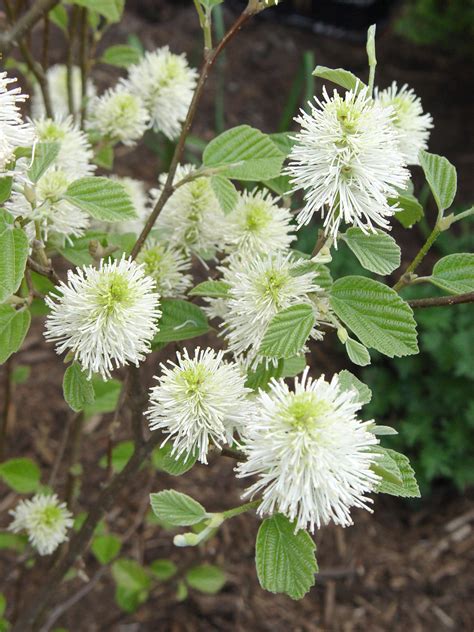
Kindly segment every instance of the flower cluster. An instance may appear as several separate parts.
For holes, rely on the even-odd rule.
[[[7,73],[3,71],[0,75],[0,174],[4,173],[10,162],[14,157],[14,152],[17,147],[28,147],[34,142],[34,132],[31,126],[27,123],[23,122],[20,110],[18,104],[26,100],[27,96],[22,94],[19,87],[13,88],[9,88],[10,83],[15,83],[16,79],[7,77]]]
[[[21,500],[15,509],[9,512],[14,517],[9,529],[15,533],[26,531],[30,544],[37,550],[40,555],[48,555],[54,552],[59,545],[67,540],[67,532],[73,525],[72,515],[67,508],[65,503],[61,503],[56,495],[37,494],[30,500]]]

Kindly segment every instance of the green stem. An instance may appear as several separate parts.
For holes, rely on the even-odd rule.
[[[456,222],[466,218],[474,215],[474,206],[469,209],[454,216],[451,220],[451,225]]]
[[[223,512],[221,514],[225,520],[230,519],[236,516],[256,508],[262,503],[262,499],[258,499],[254,501],[251,501],[240,506]]]
[[[402,288],[410,283],[410,278],[412,274],[417,268],[428,252],[433,244],[436,240],[441,232],[439,225],[439,219],[425,242],[415,257],[393,287],[394,290],[398,292]]]

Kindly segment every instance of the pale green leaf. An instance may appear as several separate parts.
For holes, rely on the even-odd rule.
[[[286,378],[290,378],[295,377],[301,373],[305,369],[306,365],[306,357],[302,354],[283,360],[283,368],[281,377]]]
[[[209,329],[207,318],[204,312],[197,306],[184,300],[174,299],[166,299],[161,302],[161,306],[162,315],[158,324],[159,330],[152,343],[164,343],[188,339],[205,334]]]
[[[206,511],[202,505],[189,496],[178,492],[174,490],[166,490],[164,491],[150,494],[150,502],[153,512],[161,519],[174,526],[187,526],[196,524],[203,520],[206,515]]]
[[[420,492],[416,480],[414,471],[409,462],[409,460],[406,456],[388,448],[377,448],[383,452],[384,456],[392,460],[392,471],[394,471],[393,463],[399,471],[401,482],[395,482],[384,475],[376,491],[396,496],[405,497],[420,497]],[[384,467],[388,468],[386,459],[384,461]]]
[[[416,325],[411,308],[394,290],[377,281],[359,276],[348,276],[336,281],[333,285],[331,291],[331,306],[336,314],[357,336],[364,346],[375,349],[390,357],[399,357],[418,353]]]
[[[34,183],[36,183],[53,163],[58,155],[60,148],[60,143],[56,142],[48,142],[46,143],[37,143],[35,147],[33,163],[28,172],[29,179]]]
[[[87,374],[83,371],[78,363],[75,362],[65,370],[63,382],[63,392],[65,400],[73,411],[78,412],[82,410],[85,406],[93,403],[94,399],[94,390],[91,381],[87,379]]]
[[[70,0],[72,4],[75,4],[84,7],[105,17],[109,22],[114,23],[120,21],[123,11],[125,0]]]
[[[119,554],[121,547],[121,543],[120,539],[112,535],[100,535],[93,538],[91,549],[94,555],[99,562],[104,565],[109,563]]]
[[[18,290],[24,274],[27,260],[29,247],[27,235],[22,229],[14,227],[12,216],[4,210],[0,210],[0,302],[4,301]]]
[[[227,283],[223,281],[218,281],[211,280],[200,283],[189,291],[188,294],[190,296],[202,296],[216,298],[224,298],[228,296],[228,293],[231,286]]]
[[[25,309],[17,311],[9,305],[0,305],[0,364],[4,363],[12,353],[16,352],[21,346],[29,328],[31,320],[31,316],[29,311]]]
[[[141,54],[135,47],[127,45],[114,45],[107,48],[100,59],[101,62],[112,65],[117,67],[126,68],[139,62],[141,58]]]
[[[160,581],[166,581],[170,579],[177,573],[178,569],[176,565],[172,560],[164,559],[157,559],[152,562],[149,567],[155,578]]]
[[[271,320],[263,338],[260,348],[260,352],[263,356],[278,358],[290,358],[300,353],[308,338],[315,323],[315,317],[313,309],[310,305],[304,304],[298,304],[285,309],[279,313]]]
[[[49,11],[48,16],[52,22],[66,33],[67,33],[68,23],[68,14],[66,8],[61,4],[57,4],[54,8]]]
[[[226,214],[230,213],[234,209],[238,199],[238,194],[237,190],[233,184],[229,179],[222,176],[213,176],[210,180],[212,189],[218,200],[222,210]]]
[[[102,378],[93,376],[91,381],[94,391],[94,399],[92,403],[84,407],[84,412],[86,417],[89,417],[95,414],[102,414],[114,411],[117,405],[122,386],[120,381],[113,379],[107,381],[103,381]]]
[[[360,228],[352,227],[342,236],[343,240],[355,255],[362,266],[366,269],[377,274],[384,275],[388,275],[400,266],[401,256],[401,252],[399,247],[394,239],[385,233],[381,231],[366,234]]]
[[[268,136],[258,130],[247,125],[243,125],[231,129],[221,134],[209,143],[203,153],[203,166],[209,168],[229,167],[218,175],[240,180],[259,181],[279,177],[285,156]]]
[[[174,476],[179,476],[190,470],[196,462],[198,456],[189,454],[178,457],[172,454],[173,446],[171,442],[168,442],[161,447],[158,447],[153,450],[151,457],[152,463],[154,467],[167,473]]]
[[[226,578],[225,574],[222,570],[215,566],[207,564],[203,564],[192,568],[186,573],[186,581],[190,587],[203,593],[210,594],[215,594],[220,591],[226,582]]]
[[[424,210],[422,206],[415,196],[407,192],[405,192],[400,194],[397,198],[390,198],[388,203],[392,206],[396,204],[401,209],[395,212],[395,217],[405,228],[409,228],[422,219],[424,215]]]
[[[450,207],[454,199],[457,188],[457,176],[455,167],[444,157],[421,150],[419,154],[420,165],[423,169],[426,178],[434,197],[439,210],[444,211]]]
[[[357,399],[362,405],[367,404],[371,401],[372,395],[371,389],[348,370],[343,370],[338,373],[339,383],[343,390],[356,390],[358,395]]]
[[[301,599],[315,583],[315,574],[318,568],[315,556],[316,547],[310,535],[305,530],[300,530],[295,533],[295,525],[280,513],[265,519],[259,529],[256,542],[256,565],[258,577],[262,588],[274,593],[285,593],[293,599]]]
[[[324,66],[318,65],[314,71],[313,75],[332,82],[348,90],[358,91],[365,87],[365,84],[357,77],[352,73],[346,70],[340,68],[332,69]]]
[[[86,177],[74,181],[69,186],[66,192],[66,199],[89,214],[96,219],[107,222],[112,222],[128,220],[137,218],[136,212],[130,197],[123,184],[117,181],[103,177]]]
[[[139,564],[135,560],[123,558],[121,558],[112,563],[112,575],[117,585],[130,592],[138,592],[149,589],[151,584],[151,579],[145,569]]]
[[[430,280],[436,286],[452,294],[460,294],[474,291],[474,254],[464,253],[459,253],[446,256],[441,259],[435,264]]]
[[[113,447],[111,457],[112,470],[117,473],[122,471],[134,453],[134,445],[132,441],[122,441]],[[100,460],[99,463],[101,467],[107,467],[107,459],[104,455]]]
[[[8,176],[0,178],[0,204],[3,204],[10,197],[13,180],[12,176]]]
[[[40,481],[40,471],[37,465],[31,460],[27,458],[15,458],[6,461],[0,464],[0,476],[6,484],[15,491],[19,493],[31,493],[37,489]]]
[[[346,351],[350,360],[355,364],[359,366],[366,366],[370,364],[371,360],[370,355],[366,347],[357,341],[349,337],[345,343]]]

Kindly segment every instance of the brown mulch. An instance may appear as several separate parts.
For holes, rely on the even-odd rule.
[[[263,592],[258,586],[253,557],[258,520],[243,515],[224,525],[216,536],[198,551],[173,548],[172,535],[155,525],[142,524],[148,492],[174,486],[199,500],[211,511],[237,505],[241,484],[233,477],[233,461],[215,457],[207,468],[200,464],[180,479],[140,472],[130,490],[126,489],[108,522],[113,532],[130,535],[123,553],[145,563],[168,556],[184,569],[199,559],[220,565],[227,572],[228,582],[219,596],[205,596],[192,592],[187,600],[177,603],[173,591],[164,586],[134,615],[121,614],[113,603],[113,585],[109,575],[102,576],[93,592],[74,606],[57,623],[72,632],[239,631],[306,631],[363,632],[469,631],[474,629],[473,579],[474,543],[474,499],[471,491],[462,496],[446,486],[438,486],[431,497],[415,503],[387,497],[377,498],[373,515],[360,511],[354,514],[355,527],[344,530],[331,526],[316,535],[320,573],[310,594],[301,602]],[[248,123],[273,132],[304,50],[313,50],[318,64],[366,72],[364,47],[256,20],[239,35],[227,52],[226,126]],[[379,79],[384,86],[395,79],[413,84],[436,121],[431,150],[447,156],[459,168],[459,202],[472,201],[474,187],[471,175],[474,155],[464,141],[473,133],[472,94],[459,88],[472,79],[472,68],[427,49],[416,49],[388,31],[378,39]],[[60,394],[64,365],[42,338],[41,321],[36,321],[15,363],[33,367],[28,382],[16,388],[14,422],[10,428],[8,457],[30,455],[39,462],[46,479],[55,460],[63,430],[70,413]],[[108,43],[124,41],[128,33],[137,33],[147,48],[168,44],[177,52],[184,50],[197,65],[200,37],[192,8],[156,2],[158,23],[150,24],[148,15],[127,14],[125,21],[111,32]],[[109,417],[92,419],[85,429],[82,447],[86,485],[79,497],[76,509],[88,509],[106,476],[96,464],[106,449]],[[149,148],[132,153],[124,152],[118,162],[119,172],[154,183],[156,158]],[[28,584],[15,573],[5,592],[11,604],[17,595],[24,604],[44,577],[47,561],[42,560],[30,574]],[[194,132],[207,140],[213,135],[215,85],[212,77]],[[341,367],[326,345],[314,361],[316,369],[330,373]],[[9,523],[6,513],[17,497],[7,492],[0,497],[1,527]],[[78,578],[67,583],[56,599],[59,604],[85,584]],[[2,550],[0,579],[11,566],[11,557]],[[109,69],[98,67],[95,74],[100,83],[109,81]],[[97,570],[97,562],[88,554],[85,566],[91,577]],[[419,236],[414,232],[405,245],[407,254],[415,247]],[[150,384],[156,358],[147,360],[147,379]],[[59,473],[59,490],[67,485],[64,466]],[[61,41],[53,53],[60,59]],[[125,425],[121,438],[130,436]]]

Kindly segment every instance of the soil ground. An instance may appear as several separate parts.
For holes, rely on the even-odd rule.
[[[200,465],[179,479],[141,472],[130,489],[124,490],[116,511],[108,517],[115,533],[131,533],[123,553],[146,563],[158,558],[172,558],[182,568],[195,562],[195,556],[225,568],[229,580],[218,596],[206,596],[192,592],[187,600],[177,603],[168,587],[160,590],[134,615],[121,614],[113,603],[113,584],[108,574],[101,577],[92,593],[68,610],[57,623],[71,632],[242,631],[374,632],[469,631],[474,629],[474,498],[471,491],[461,495],[440,482],[430,497],[416,503],[385,497],[376,498],[373,515],[360,511],[354,513],[355,526],[344,530],[331,526],[316,535],[320,573],[310,594],[301,602],[263,592],[258,586],[253,559],[257,520],[243,515],[229,522],[200,551],[174,549],[169,532],[141,520],[146,509],[148,492],[174,486],[198,499],[211,511],[233,506],[239,503],[240,485],[232,473],[233,461],[215,457],[207,469]],[[365,73],[365,47],[258,20],[245,28],[227,51],[226,126],[246,123],[274,132],[303,51],[312,50],[318,64]],[[385,86],[395,79],[413,86],[436,121],[430,150],[447,156],[459,169],[459,203],[471,202],[474,195],[472,176],[474,154],[465,141],[473,135],[472,91],[461,89],[470,83],[471,66],[430,49],[418,49],[386,30],[378,39],[379,83]],[[14,362],[32,366],[29,382],[16,388],[14,403],[16,420],[10,431],[8,457],[33,455],[47,476],[53,464],[69,412],[60,392],[64,365],[42,338],[41,318],[34,323],[24,348]],[[192,7],[154,2],[159,21],[150,24],[141,5],[110,33],[109,42],[125,41],[128,34],[137,33],[147,49],[168,44],[174,52],[185,51],[197,65],[200,36]],[[77,509],[87,509],[93,502],[106,474],[96,464],[106,449],[109,418],[94,419],[86,426],[82,444],[85,479],[94,471],[93,479],[78,497]],[[131,175],[153,183],[156,177],[156,155],[144,147],[135,153],[123,153],[118,163],[121,175]],[[15,571],[6,596],[20,609],[41,581],[48,563],[41,560],[26,585]],[[193,132],[206,140],[213,136],[215,83],[212,78]],[[343,368],[328,344],[313,359],[316,374]],[[69,581],[56,597],[59,604],[83,586],[79,578]],[[14,495],[6,492],[0,500],[2,526],[9,522],[6,513],[15,501]],[[405,242],[404,256],[409,259],[420,237],[415,230]],[[98,67],[95,78],[104,84],[110,81],[109,68]],[[150,383],[156,358],[147,360],[147,378]],[[58,481],[60,491],[66,487],[66,472],[61,468]],[[98,566],[88,554],[87,569],[92,576]],[[11,558],[2,551],[2,569],[10,567]],[[121,438],[129,436],[125,423]],[[54,54],[61,58],[60,44]]]

